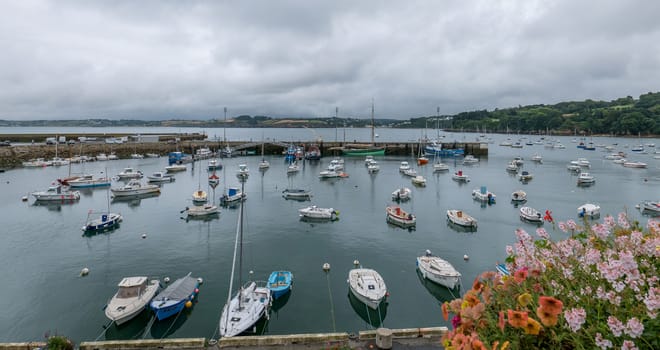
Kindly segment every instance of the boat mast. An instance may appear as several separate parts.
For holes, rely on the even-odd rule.
[[[371,140],[372,146],[375,145],[374,138],[375,134],[374,129],[374,102],[372,97],[371,120]]]
[[[240,207],[239,218],[240,222],[239,225],[240,229],[239,234],[240,239],[239,262],[239,294],[243,287],[242,278],[243,251],[242,247],[243,237],[244,208],[243,194],[244,192],[244,186],[246,179],[242,176],[240,180],[241,182],[241,192],[239,200],[241,204]],[[242,309],[241,302],[241,298],[239,295],[238,302],[239,302],[238,307],[240,311]]]
[[[239,219],[236,232],[235,244],[232,265],[230,280],[228,295],[227,300],[225,307],[226,308],[225,313],[226,316],[225,321],[225,330],[230,319],[229,315],[231,311],[230,307],[232,296],[233,285],[236,263],[237,252],[240,238],[241,242],[241,251],[242,249],[242,230],[243,208],[243,203],[241,197],[241,204],[239,210]],[[238,300],[240,309],[240,302],[241,298],[239,289],[239,293]],[[239,279],[241,273],[239,267]],[[242,190],[244,187],[242,184]]]
[[[334,119],[335,125],[335,142],[338,142],[337,128],[338,114],[338,107],[336,107],[335,114],[335,121]]]
[[[226,123],[227,107],[224,107],[224,114],[223,131],[223,141],[225,144],[226,147]]]
[[[437,137],[436,135],[436,140],[439,140],[439,122],[440,118],[439,111],[440,107],[438,105],[437,110],[436,128]]]

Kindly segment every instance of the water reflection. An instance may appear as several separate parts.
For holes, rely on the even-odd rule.
[[[151,193],[134,196],[125,196],[113,197],[111,203],[115,204],[120,203],[125,203],[130,207],[135,207],[139,206],[142,200],[145,199],[157,197],[160,195],[160,192],[156,193]]]
[[[386,316],[387,312],[387,308],[389,303],[386,300],[380,303],[377,309],[371,309],[365,304],[359,300],[353,294],[349,288],[348,295],[349,301],[353,309],[359,317],[372,327],[377,328],[382,324]]]
[[[455,299],[460,297],[460,285],[455,288],[456,289],[451,290],[444,286],[435,283],[423,277],[422,272],[418,269],[416,269],[417,276],[421,283],[434,298],[441,304],[445,302],[449,302]]]
[[[453,230],[459,232],[476,232],[477,230],[477,228],[472,226],[462,226],[454,223],[449,220],[447,220],[447,226]]]
[[[76,204],[80,201],[76,200],[72,200],[50,201],[40,201],[38,200],[33,202],[32,206],[41,207],[45,207],[50,211],[61,211],[63,205],[67,206]]]

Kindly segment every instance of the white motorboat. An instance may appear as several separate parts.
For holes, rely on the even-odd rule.
[[[131,159],[144,159],[144,155],[136,153],[130,155]]]
[[[106,187],[111,185],[111,180],[105,177],[101,178],[96,178],[92,175],[83,175],[78,178],[66,181],[71,189],[76,188],[89,188],[102,187]]]
[[[155,172],[151,175],[147,175],[148,182],[160,183],[167,182],[171,182],[175,180],[173,176],[163,172]]]
[[[127,184],[118,188],[112,188],[110,189],[114,197],[121,197],[136,196],[153,193],[160,193],[160,188],[158,185],[154,185],[148,184],[144,185],[138,180],[132,180]]]
[[[387,222],[406,228],[410,227],[414,227],[416,224],[416,217],[411,213],[406,212],[398,206],[387,206],[386,209],[386,218]]]
[[[564,149],[566,148],[562,143],[558,142],[554,144],[553,148],[560,149]]]
[[[157,153],[147,153],[144,155],[148,158],[158,158],[161,156]]]
[[[34,196],[37,201],[74,201],[80,199],[80,192],[63,189],[61,185],[57,184],[49,187],[46,191],[40,191],[32,192],[31,195]]]
[[[519,176],[519,180],[522,182],[527,182],[533,179],[533,175],[527,171],[522,171],[520,175]]]
[[[396,190],[392,193],[392,200],[397,201],[404,201],[409,200],[411,196],[411,192],[410,188],[404,187],[403,187]]]
[[[225,204],[238,201],[242,199],[245,200],[246,196],[246,193],[242,192],[241,188],[235,187],[230,187],[227,189],[227,193],[223,194],[221,198],[221,202]]]
[[[377,161],[373,160],[371,160],[367,165],[367,169],[368,173],[375,173],[379,171],[380,170],[380,166],[379,166]]]
[[[104,153],[100,153],[95,157],[97,161],[107,161],[109,160],[107,155]]]
[[[447,210],[447,217],[449,221],[457,225],[467,227],[472,227],[477,228],[477,220],[463,211],[459,210],[451,209],[453,210]]]
[[[629,161],[625,158],[617,158],[619,159],[615,159],[611,161],[616,164],[620,164],[622,165],[627,162]]]
[[[203,217],[217,215],[220,211],[217,205],[206,204],[202,206],[195,206],[187,207],[181,212],[189,217]]]
[[[165,167],[166,172],[169,173],[180,172],[185,171],[187,170],[187,166],[183,164],[175,164]]]
[[[585,167],[589,168],[590,166],[590,162],[585,158],[578,158],[576,162],[576,164],[580,166],[581,167]]]
[[[332,170],[328,169],[330,170],[325,170],[320,172],[319,174],[319,178],[335,178],[340,177],[340,173],[334,170]]]
[[[530,207],[525,206],[520,208],[519,213],[520,211],[520,218],[527,221],[537,223],[543,223],[543,220],[542,215],[539,211],[535,209]]]
[[[474,200],[476,200],[490,204],[494,204],[496,201],[496,195],[490,191],[486,190],[486,186],[481,186],[480,189],[474,189],[472,192],[472,196]]]
[[[534,154],[531,158],[532,161],[534,162],[541,163],[543,158],[542,157],[542,156],[538,154]]]
[[[43,158],[38,158],[36,159],[32,159],[28,161],[22,162],[22,166],[25,167],[33,167],[31,168],[38,167],[45,167],[50,166],[52,165],[51,161],[48,161]]]
[[[465,174],[464,174],[462,170],[459,170],[452,175],[452,179],[459,182],[469,182],[470,180],[469,176]]]
[[[446,164],[439,162],[437,162],[433,164],[433,171],[436,172],[447,171],[449,170],[449,166]]]
[[[300,217],[312,219],[319,219],[334,220],[338,218],[339,212],[332,208],[320,208],[314,205],[305,208],[299,209]]]
[[[399,171],[402,173],[407,170],[410,170],[411,168],[408,162],[406,161],[401,161],[399,168]]]
[[[387,289],[384,280],[378,272],[372,269],[362,268],[358,268],[349,270],[348,281],[350,290],[355,297],[370,308],[376,310],[380,304],[387,297]]]
[[[222,168],[222,166],[218,160],[216,159],[210,159],[208,162],[207,166],[207,170],[210,171],[218,170]]]
[[[121,180],[134,179],[138,179],[143,177],[143,175],[141,171],[137,171],[132,168],[128,167],[129,168],[124,168],[124,170],[118,174],[117,173],[117,178]]]
[[[412,184],[421,187],[425,187],[426,185],[426,180],[423,176],[419,175],[416,176],[411,178],[411,180]]]
[[[159,287],[159,280],[150,280],[146,277],[140,276],[136,277],[127,277],[122,279],[118,285],[119,289],[105,307],[105,315],[116,324],[120,325],[128,321],[136,316],[143,311],[146,305],[151,301],[158,291]]]
[[[197,190],[192,193],[192,202],[198,204],[202,203],[206,203],[208,199],[208,196],[206,192],[200,189]]]
[[[417,265],[423,277],[433,282],[451,289],[453,289],[460,284],[461,274],[447,261],[439,257],[432,255],[431,250],[426,250],[425,255],[417,257]]]
[[[506,167],[506,171],[514,173],[518,173],[517,172],[519,168],[515,161],[512,161],[508,163]]]
[[[260,170],[265,170],[269,168],[270,167],[270,163],[267,160],[263,159],[262,159],[259,164],[258,167]]]
[[[516,165],[521,166],[524,164],[524,161],[522,157],[521,156],[517,156],[511,161],[514,162]]]
[[[513,192],[511,196],[511,200],[514,202],[523,202],[527,200],[527,197],[526,192],[525,192],[521,190],[517,190]]]
[[[587,185],[595,183],[595,177],[593,176],[589,173],[585,172],[581,172],[578,176],[577,183],[579,185]]]
[[[371,155],[367,155],[365,158],[365,166],[368,166],[373,160],[374,162],[374,157]]]
[[[587,203],[582,205],[577,208],[577,213],[579,217],[583,217],[596,218],[600,216],[600,206],[599,206],[595,204]]]
[[[410,168],[410,169],[405,170],[403,171],[403,175],[410,177],[414,177],[417,176],[417,173],[415,169]]]
[[[646,200],[641,202],[638,206],[640,210],[644,213],[649,213],[655,215],[656,215],[660,214],[660,201]]]
[[[465,165],[469,165],[479,163],[479,159],[471,155],[466,155],[464,158],[462,163]]]
[[[294,161],[287,167],[287,174],[296,173],[300,171],[300,167],[298,163]]]
[[[622,164],[624,166],[622,167],[635,168],[645,168],[647,167],[647,163],[636,161],[627,161]]]
[[[239,179],[247,179],[247,178],[249,175],[249,170],[247,165],[245,164],[240,164],[238,165],[239,169],[236,175]]]
[[[581,167],[579,165],[570,163],[567,165],[567,169],[570,171],[576,172],[580,172],[581,171]]]
[[[303,201],[307,200],[311,200],[312,195],[311,191],[303,189],[295,189],[287,188],[282,192],[285,199],[290,199]]]

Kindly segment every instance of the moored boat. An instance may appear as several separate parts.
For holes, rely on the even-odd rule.
[[[122,197],[135,196],[153,193],[160,193],[160,188],[156,185],[152,185],[148,184],[144,185],[138,180],[132,180],[127,184],[118,188],[111,188],[110,190],[114,197]]]
[[[165,182],[171,182],[175,180],[173,176],[163,172],[158,171],[160,172],[155,172],[151,175],[147,175],[148,182],[160,183]]]
[[[220,212],[219,208],[216,205],[207,204],[200,206],[195,206],[187,207],[181,212],[191,218],[198,217],[205,217],[215,215]]]
[[[577,212],[578,216],[582,218],[583,217],[596,218],[600,216],[600,206],[591,203],[587,203],[582,205],[577,208]]]
[[[417,257],[416,264],[423,277],[435,283],[439,284],[448,288],[453,289],[460,284],[461,274],[447,261],[439,257],[432,255],[431,250],[426,250],[424,255]]]
[[[622,163],[623,167],[634,168],[645,168],[647,167],[647,163],[642,162],[638,161],[627,161]]]
[[[530,207],[525,206],[520,208],[519,212],[520,214],[520,218],[527,221],[537,223],[543,223],[543,219],[541,213],[537,210],[531,207]]]
[[[299,213],[300,217],[312,219],[331,220],[336,220],[339,214],[339,212],[333,208],[320,208],[314,205],[306,208],[299,209]]]
[[[208,196],[206,192],[200,189],[197,190],[192,193],[192,202],[198,204],[202,203],[206,203],[208,199]]]
[[[286,199],[301,200],[299,201],[311,200],[312,195],[311,191],[304,189],[290,188],[286,188],[288,189],[283,190],[283,197]]]
[[[118,174],[117,173],[117,177],[121,180],[134,179],[138,179],[143,177],[143,175],[141,171],[137,171],[132,168],[128,167],[129,168],[124,168],[124,170]]]
[[[165,169],[167,173],[181,172],[187,170],[187,166],[184,164],[171,164],[173,165],[166,166]]]
[[[479,163],[479,159],[475,157],[472,155],[466,155],[463,160],[463,164],[465,165],[469,165]]]
[[[348,277],[349,289],[357,299],[372,309],[377,309],[380,304],[384,301],[387,295],[387,288],[383,279],[379,273],[373,269],[361,268],[356,268],[349,271]]]
[[[462,170],[459,170],[452,175],[452,179],[459,182],[469,182],[470,180],[469,176],[466,174],[464,174]]]
[[[162,320],[175,315],[182,311],[186,304],[192,306],[192,302],[198,293],[199,291],[199,283],[198,279],[191,277],[191,272],[188,275],[178,279],[172,283],[155,297],[153,299],[150,303],[150,307],[155,313],[158,320]]]
[[[102,187],[106,187],[111,185],[111,180],[105,177],[101,178],[96,178],[92,175],[84,175],[72,180],[68,180],[67,182],[70,188],[89,188]]]
[[[660,201],[646,200],[641,202],[638,206],[640,210],[644,213],[649,213],[655,215],[656,215],[660,214]]]
[[[65,189],[59,184],[50,186],[46,191],[36,191],[31,193],[32,197],[33,195],[37,201],[75,201],[80,199],[80,192],[76,191],[72,191]]]
[[[291,291],[292,284],[293,278],[293,274],[289,271],[273,271],[268,278],[267,287],[271,292],[273,299],[277,299]]]
[[[118,213],[104,212],[98,217],[94,219],[89,220],[89,216],[95,212],[91,211],[88,214],[88,218],[85,225],[82,228],[82,232],[83,231],[87,234],[92,234],[107,230],[111,230],[118,226],[123,219],[122,215]]]
[[[434,172],[448,171],[449,170],[449,166],[446,164],[439,162],[437,162],[433,164],[433,168]]]
[[[159,290],[159,284],[158,280],[148,280],[148,278],[143,276],[123,278],[118,285],[119,289],[105,307],[105,315],[117,325],[121,325],[138,315],[153,298]]]
[[[519,176],[519,180],[522,182],[527,182],[533,179],[533,175],[527,171],[522,171],[520,175]]]
[[[595,183],[595,177],[590,174],[591,173],[581,172],[578,177],[577,182],[578,185],[589,185]]]
[[[222,169],[222,164],[216,159],[210,159],[208,162],[207,166],[207,170],[209,171],[220,170]]]
[[[496,195],[490,191],[487,190],[486,186],[481,186],[480,189],[474,189],[472,192],[472,196],[474,200],[476,200],[490,204],[494,204],[496,201]]]
[[[387,206],[386,209],[386,218],[388,222],[405,228],[412,227],[416,225],[416,217],[411,213],[406,212],[398,206]]]
[[[426,180],[423,176],[419,175],[416,176],[411,178],[411,180],[412,184],[421,187],[425,187],[426,185]]]
[[[513,192],[511,196],[511,200],[514,202],[522,202],[527,200],[527,197],[526,192],[525,192],[521,190],[517,190]]]
[[[411,188],[403,187],[396,190],[392,193],[392,200],[397,201],[405,201],[411,198],[411,192],[413,192],[409,189]]]
[[[221,198],[221,203],[226,204],[238,201],[242,199],[245,200],[246,196],[246,193],[242,192],[241,188],[235,187],[229,187],[226,194],[224,194]]]
[[[449,221],[457,225],[466,227],[470,227],[477,228],[477,220],[463,211],[459,210],[451,209],[453,210],[447,210],[447,217]]]

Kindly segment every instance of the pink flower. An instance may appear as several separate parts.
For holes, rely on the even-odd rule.
[[[588,248],[585,255],[585,261],[588,265],[592,265],[596,264],[600,261],[601,257],[600,251],[596,249],[592,248]]]
[[[573,308],[564,312],[564,317],[566,320],[570,329],[574,332],[577,332],[585,321],[586,319],[586,311],[582,308]]]
[[[607,339],[603,339],[601,333],[596,333],[595,339],[594,339],[596,346],[603,350],[614,347],[611,341]]]
[[[630,228],[630,225],[628,221],[627,217],[625,213],[619,213],[618,216],[618,225],[623,228],[626,229]]]
[[[547,231],[543,228],[541,227],[536,230],[537,235],[542,238],[547,240],[548,238],[549,240],[549,235]]]
[[[635,343],[629,340],[625,340],[622,345],[621,349],[624,350],[638,350],[638,349],[635,345]]]
[[[459,314],[458,314],[454,316],[451,322],[455,330],[461,323],[461,319]]]
[[[604,240],[606,239],[610,232],[608,227],[602,224],[599,223],[592,225],[592,229],[595,234],[599,239]]]
[[[570,230],[575,230],[577,229],[577,225],[575,221],[571,219],[566,222],[566,224]]]
[[[567,227],[565,223],[563,222],[559,222],[558,225],[559,229],[564,232],[567,232]]]
[[[615,223],[614,219],[611,215],[607,215],[604,219],[604,224],[610,229],[614,227],[615,227]]]
[[[627,334],[632,338],[636,338],[640,336],[641,336],[644,331],[644,326],[637,318],[633,317],[633,318],[629,319],[626,325],[626,329],[623,331]]]
[[[625,328],[622,322],[617,319],[617,318],[613,316],[609,316],[607,322],[608,325],[611,331],[615,337],[620,337]]]
[[[644,298],[644,303],[646,306],[648,311],[652,313],[653,313],[657,310],[660,309],[660,288],[656,287],[652,288],[650,288],[648,292]]]

